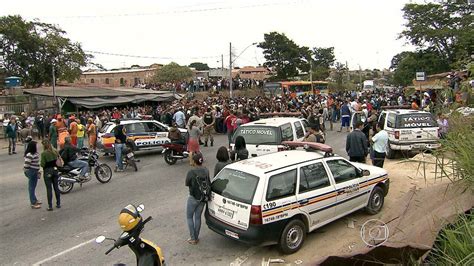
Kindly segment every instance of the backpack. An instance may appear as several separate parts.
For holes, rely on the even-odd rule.
[[[198,200],[202,202],[207,202],[210,200],[211,194],[211,185],[207,176],[205,177],[198,176],[196,175],[194,179],[198,189],[200,193],[198,194],[200,194],[199,198],[195,198]]]

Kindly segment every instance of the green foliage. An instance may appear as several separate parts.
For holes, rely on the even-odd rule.
[[[264,35],[264,41],[259,43],[258,47],[263,49],[263,53],[266,60],[264,66],[272,69],[276,74],[275,80],[287,80],[298,75],[300,71],[309,70],[309,65],[305,63],[311,57],[309,48],[305,47],[300,47],[293,41],[288,38],[285,34],[281,34],[277,32],[271,32]]]
[[[435,51],[423,50],[424,51],[410,52],[403,52],[396,55],[392,58],[391,68],[394,69],[394,74],[393,81],[394,85],[406,86],[412,84],[412,81],[415,77],[415,73],[419,71],[423,71],[428,75],[448,71],[450,70],[448,63]]]
[[[445,0],[443,1],[429,2],[424,4],[410,3],[406,4],[402,10],[404,14],[403,16],[406,21],[405,28],[401,33],[399,37],[404,38],[410,43],[418,48],[425,49],[429,48],[436,52],[454,68],[458,68],[470,61],[470,57],[473,52],[474,44],[474,16],[472,12],[472,4],[469,4],[469,0]]]
[[[86,54],[82,49],[80,44],[71,42],[71,40],[65,37],[66,32],[56,26],[38,21],[25,21],[19,16],[4,16],[0,18],[0,48],[3,52],[2,54],[5,71],[9,75],[13,75],[22,77],[24,84],[32,86],[40,86],[44,83],[51,83],[52,79],[52,66],[55,66],[55,74],[57,79],[72,81],[78,77],[81,73],[81,68],[87,65],[91,56]]]
[[[449,225],[440,232],[433,247],[428,256],[426,262],[431,265],[472,265],[474,258],[474,246],[473,242],[474,236],[474,215],[472,214],[461,215],[460,219],[453,225]]]
[[[339,90],[343,90],[345,89],[343,85],[344,79],[347,75],[347,70],[348,72],[347,66],[343,64],[338,62],[335,65],[335,73],[336,89]]]
[[[178,82],[186,80],[192,77],[193,74],[190,68],[185,66],[181,66],[175,62],[171,62],[170,64],[164,66],[160,69],[157,70],[154,77],[154,81],[159,83],[174,82]]]
[[[196,69],[198,71],[208,70],[210,69],[208,65],[204,63],[198,62],[194,62],[190,64],[189,67],[192,68]]]

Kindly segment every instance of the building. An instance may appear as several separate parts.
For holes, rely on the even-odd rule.
[[[139,84],[144,83],[151,83],[151,80],[155,74],[156,70],[162,67],[163,65],[155,64],[148,67],[142,67],[123,69],[104,71],[86,71],[81,74],[79,78],[72,83],[64,82],[66,81],[59,82],[60,85],[85,86],[110,87],[133,87]]]
[[[267,68],[259,66],[257,67],[249,66],[245,66],[247,67],[240,68],[238,72],[239,78],[243,79],[264,80],[268,78],[269,78],[270,71]]]

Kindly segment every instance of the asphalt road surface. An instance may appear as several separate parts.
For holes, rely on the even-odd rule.
[[[185,204],[188,192],[184,184],[185,175],[190,168],[187,160],[179,161],[176,165],[170,166],[165,163],[162,154],[155,152],[138,153],[137,158],[141,160],[138,172],[128,169],[122,173],[114,173],[110,183],[101,184],[95,178],[81,187],[76,184],[71,192],[61,197],[62,207],[51,212],[46,211],[47,201],[45,188],[43,179],[39,180],[36,192],[38,197],[43,203],[43,208],[36,210],[30,209],[27,190],[27,180],[22,171],[23,160],[22,155],[23,149],[20,145],[18,155],[9,156],[4,148],[0,153],[0,197],[1,201],[0,210],[0,265],[24,264],[59,265],[110,265],[116,263],[135,264],[135,256],[126,246],[107,255],[103,255],[112,243],[106,241],[101,245],[95,244],[94,239],[100,235],[116,238],[121,232],[117,221],[120,210],[129,203],[136,204],[143,203],[145,207],[143,217],[152,216],[153,220],[147,224],[142,237],[151,240],[162,248],[168,265],[238,265],[253,257],[253,261],[258,261],[265,257],[267,252],[275,252],[274,248],[250,247],[218,235],[207,228],[203,217],[199,245],[188,245],[186,240],[189,236],[185,219]],[[217,135],[214,147],[201,148],[206,160],[204,164],[212,172],[216,162],[215,155],[219,146],[226,145],[226,135]],[[345,156],[344,148],[346,132],[341,133],[329,132],[327,143],[333,146],[335,152]],[[114,163],[112,157],[103,157],[99,159],[113,167]],[[318,241],[309,237],[304,245],[311,245],[311,241]]]

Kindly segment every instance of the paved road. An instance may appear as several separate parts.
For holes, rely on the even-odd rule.
[[[118,263],[135,264],[133,253],[126,247],[114,251],[109,256],[103,255],[109,246],[96,244],[92,241],[98,234],[116,238],[121,232],[117,223],[118,213],[125,206],[130,203],[136,204],[141,203],[145,204],[144,216],[150,215],[155,218],[147,226],[142,236],[155,242],[163,248],[168,265],[228,265],[233,262],[241,262],[252,256],[255,261],[261,260],[269,252],[275,252],[272,248],[253,248],[225,238],[209,230],[203,221],[199,245],[193,246],[186,243],[188,233],[185,221],[185,201],[188,193],[184,183],[185,174],[189,168],[187,161],[182,161],[173,166],[165,164],[162,155],[157,153],[139,153],[139,170],[136,174],[130,169],[122,173],[114,173],[111,183],[101,184],[94,179],[80,187],[76,185],[71,193],[62,196],[62,208],[49,213],[43,208],[35,211],[29,208],[27,189],[27,181],[22,172],[22,155],[8,156],[5,150],[0,150],[0,198],[2,203],[0,207],[0,239],[0,264],[32,264],[41,262],[45,265],[93,265]],[[216,162],[215,154],[219,146],[225,144],[226,136],[216,136],[216,146],[202,149],[205,156],[205,166],[212,170]],[[346,133],[330,132],[327,143],[333,146],[336,153],[345,155],[344,149]],[[46,204],[45,187],[42,178],[37,186],[37,196]],[[100,158],[112,167],[114,163],[110,157]]]

